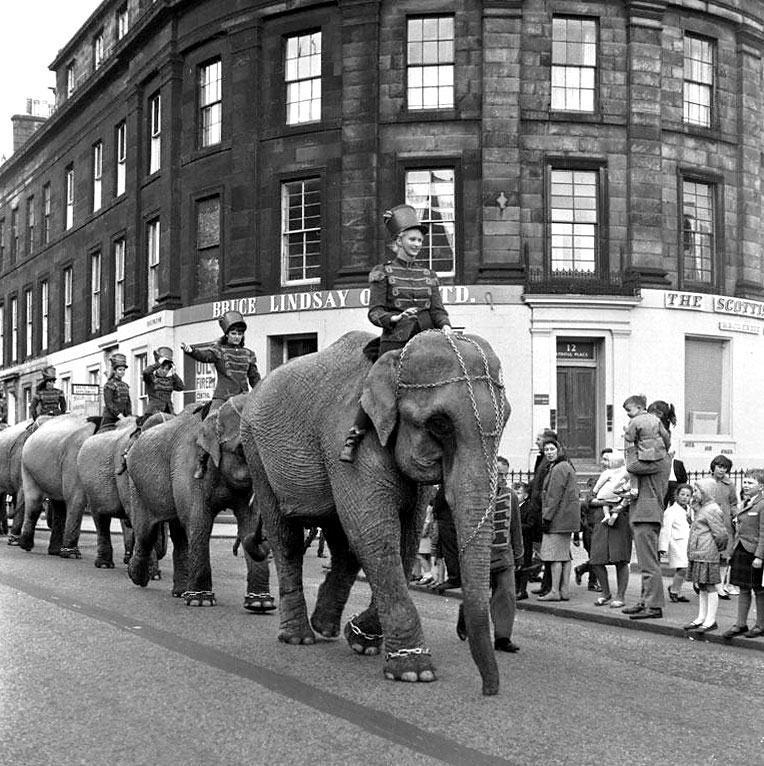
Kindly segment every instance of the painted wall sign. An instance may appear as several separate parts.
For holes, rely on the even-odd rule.
[[[665,292],[664,297],[665,308],[689,310],[727,314],[749,318],[764,319],[764,303],[745,299],[684,292]]]
[[[760,334],[760,327],[757,325],[739,322],[721,321],[719,323],[719,329],[723,331],[738,332],[753,334]]]

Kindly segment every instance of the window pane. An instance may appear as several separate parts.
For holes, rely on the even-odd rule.
[[[685,338],[685,400],[687,416],[686,434],[712,434],[729,433],[729,398],[727,388],[728,342],[705,339]]]

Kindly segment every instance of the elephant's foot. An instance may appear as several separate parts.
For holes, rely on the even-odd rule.
[[[265,613],[276,609],[276,605],[274,597],[269,593],[256,593],[250,592],[245,595],[243,607],[244,608],[255,613]]]
[[[19,546],[19,536],[12,534],[12,533],[8,535],[7,544],[10,546]]]
[[[185,606],[197,606],[202,607],[205,603],[209,603],[210,606],[216,606],[216,600],[214,592],[210,591],[191,591],[187,590],[182,593],[181,597],[185,600]]]
[[[369,625],[364,624],[363,616],[359,620],[357,615],[353,615],[345,626],[344,635],[352,650],[357,653],[368,656],[372,656],[380,654],[384,636],[382,633],[370,632]]]
[[[94,567],[99,568],[111,569],[115,568],[115,564],[111,558],[105,558],[97,557],[94,562]]]
[[[61,558],[69,559],[70,558],[77,559],[81,559],[81,553],[78,547],[61,547],[59,554]]]
[[[429,649],[419,647],[410,649],[404,649],[387,653],[383,670],[385,677],[389,680],[399,680],[409,682],[431,682],[436,680],[435,670]]]
[[[133,555],[128,566],[128,574],[133,583],[141,587],[146,587],[151,579],[149,561],[139,559]]]
[[[125,551],[125,553],[123,557],[123,564],[128,565],[129,565],[131,557],[132,557],[132,551]]]
[[[27,551],[31,551],[34,547],[34,539],[32,535],[29,535],[22,532],[18,539],[18,546],[23,550]]]
[[[280,642],[292,645],[311,645],[316,643],[315,635],[308,624],[297,623],[294,627],[284,627],[283,624],[278,634],[278,639]]]
[[[311,619],[311,625],[316,632],[324,638],[329,639],[333,639],[338,637],[340,633],[340,622],[338,618],[332,619],[322,615],[320,616],[314,613]]]
[[[60,557],[61,553],[61,549],[62,548],[53,546],[48,548],[47,554],[50,556]]]
[[[150,580],[162,580],[162,575],[161,570],[157,564],[152,564],[150,567]]]

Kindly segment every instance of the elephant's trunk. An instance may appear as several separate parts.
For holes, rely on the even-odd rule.
[[[462,480],[452,474],[446,486],[446,498],[452,511],[457,533],[465,620],[471,653],[481,675],[484,695],[496,695],[499,689],[499,674],[492,641],[489,606],[490,588],[490,560],[493,524],[489,513],[486,517],[490,499],[490,483],[484,472],[478,471],[478,476],[466,474]]]

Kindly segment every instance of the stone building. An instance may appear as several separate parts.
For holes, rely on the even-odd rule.
[[[527,468],[534,455],[533,434],[549,424],[557,428],[577,464],[592,464],[601,448],[620,445],[625,396],[638,392],[675,403],[679,420],[674,441],[688,466],[702,468],[719,452],[741,465],[764,464],[764,417],[750,381],[763,373],[762,158],[764,7],[754,0],[697,3],[693,0],[316,0],[104,0],[52,62],[57,84],[56,111],[0,169],[0,376],[16,419],[22,419],[41,367],[52,363],[75,406],[104,377],[108,356],[118,349],[130,359],[129,378],[140,412],[140,371],[156,347],[201,342],[219,334],[215,317],[233,306],[248,316],[248,338],[266,373],[292,356],[323,348],[349,329],[368,329],[366,279],[370,266],[388,257],[380,212],[405,199],[431,224],[426,256],[439,275],[454,324],[487,337],[502,358],[513,413],[501,448],[515,468]],[[185,362],[186,401],[209,394],[210,372]]]

